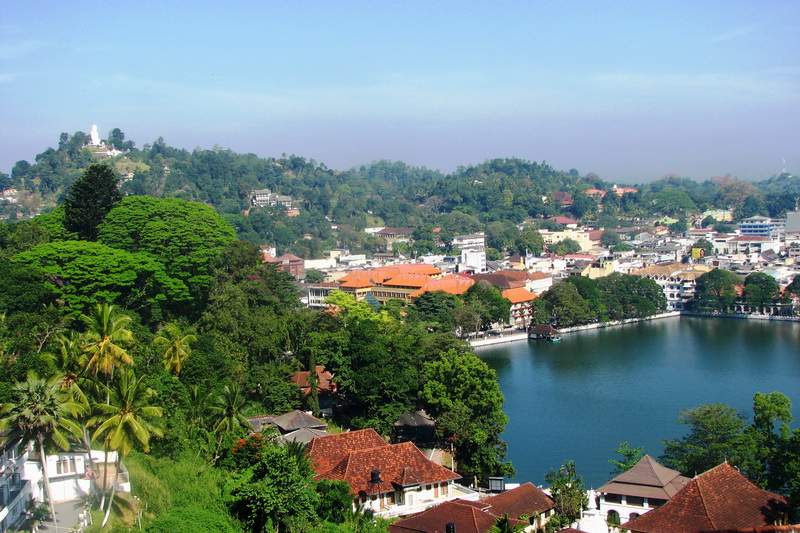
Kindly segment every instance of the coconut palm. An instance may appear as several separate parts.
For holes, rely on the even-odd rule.
[[[191,355],[191,349],[190,344],[196,341],[196,337],[191,334],[184,334],[179,324],[175,322],[169,322],[162,327],[153,341],[153,345],[157,348],[163,351],[163,358],[165,369],[179,375],[182,369],[183,364],[187,358]]]
[[[211,415],[212,430],[218,434],[217,449],[217,455],[218,457],[224,436],[243,428],[248,429],[252,429],[252,425],[241,412],[247,403],[242,390],[240,386],[235,385],[225,385],[221,393],[213,399],[212,405],[209,406],[208,410]]]
[[[85,343],[84,349],[87,356],[86,369],[96,376],[100,373],[105,374],[107,387],[110,382],[115,369],[133,364],[133,360],[126,348],[134,343],[133,333],[125,327],[132,319],[125,314],[115,315],[115,307],[107,303],[103,303],[96,306],[90,315],[83,315],[82,318],[88,327],[84,339]]]
[[[73,419],[84,411],[84,406],[74,400],[70,394],[61,388],[62,376],[57,374],[49,378],[40,378],[33,372],[29,372],[26,381],[16,383],[12,388],[13,401],[0,406],[0,430],[8,430],[5,441],[20,439],[23,444],[34,443],[37,450],[42,471],[45,491],[47,500],[51,506],[53,502],[46,465],[46,453],[56,449],[68,450],[70,446],[70,437],[79,438],[81,431],[80,425]]]
[[[144,385],[144,376],[137,379],[133,371],[129,368],[117,378],[107,392],[108,402],[93,405],[95,414],[88,424],[97,426],[92,436],[94,440],[101,439],[106,450],[117,451],[116,467],[115,472],[119,472],[122,456],[127,456],[137,442],[145,451],[149,451],[149,441],[152,435],[162,436],[161,430],[151,424],[150,419],[161,416],[162,408],[151,405],[151,400],[157,393]],[[109,505],[102,525],[105,526],[112,506],[116,488],[116,481],[113,486]],[[106,482],[104,478],[104,493],[106,489]]]

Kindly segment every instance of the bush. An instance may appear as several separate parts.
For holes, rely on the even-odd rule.
[[[156,518],[146,529],[146,533],[204,533],[208,532],[227,533],[239,533],[241,530],[233,525],[231,520],[227,515],[198,506],[176,508],[167,513]]]

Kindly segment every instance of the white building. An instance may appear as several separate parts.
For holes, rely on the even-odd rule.
[[[646,454],[636,465],[597,489],[599,496],[599,512],[610,523],[624,523],[664,504],[686,485],[691,479],[682,476],[677,471],[666,468]]]
[[[32,483],[26,476],[26,466],[28,459],[28,452],[26,447],[20,446],[19,441],[6,443],[2,448],[0,459],[0,531],[16,530],[25,519],[25,507],[32,494]]]

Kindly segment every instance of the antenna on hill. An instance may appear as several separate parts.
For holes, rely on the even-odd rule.
[[[786,174],[788,173],[787,168],[786,158],[784,157],[782,160],[783,163],[782,168],[782,174]]]

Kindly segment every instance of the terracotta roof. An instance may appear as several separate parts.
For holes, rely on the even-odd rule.
[[[379,267],[373,270],[373,272],[378,273],[384,276],[384,279],[388,279],[401,273],[410,274],[438,275],[444,272],[433,265],[421,263],[404,263],[383,267]]]
[[[604,232],[604,230],[591,230],[588,232],[589,240],[592,241],[598,241],[601,239],[602,235]]]
[[[277,261],[286,262],[291,262],[304,261],[303,259],[295,255],[290,253],[287,253],[282,255],[277,258]]]
[[[388,445],[384,442],[383,446],[351,450],[331,469],[325,472],[318,470],[317,479],[342,480],[348,482],[354,494],[376,494],[394,491],[396,487],[402,487],[443,482],[461,478],[458,474],[431,461],[411,442]],[[380,483],[374,483],[370,480],[374,470],[380,471]],[[331,437],[320,437],[320,439],[327,439]]]
[[[420,288],[424,286],[430,279],[429,275],[421,274],[402,273],[384,281],[381,285],[388,287],[399,287]]]
[[[773,526],[730,529],[709,531],[691,532],[692,533],[785,533],[800,533],[800,524],[793,525]]]
[[[550,217],[546,220],[550,220],[554,221],[559,224],[564,225],[570,225],[574,224],[576,225],[579,223],[575,220],[571,219],[567,217],[559,216],[552,216],[554,217]]]
[[[313,439],[307,448],[307,452],[316,473],[321,473],[327,472],[335,466],[351,451],[372,448],[379,446],[389,446],[387,442],[373,429],[360,430],[326,436]]]
[[[742,528],[762,527],[785,518],[789,508],[784,497],[764,490],[749,481],[731,465],[726,462],[694,478],[666,504],[622,525],[621,528],[629,530],[634,533],[682,533]]]
[[[515,288],[506,290],[502,292],[502,296],[510,300],[514,304],[532,301],[538,297],[537,295],[532,293],[523,287],[518,287],[520,288]]]
[[[677,471],[666,468],[646,454],[637,464],[625,472],[614,478],[606,484],[597,489],[597,493],[606,493],[669,500],[691,480],[683,476]]]
[[[536,513],[543,513],[554,507],[554,503],[550,496],[549,496],[529,482],[513,489],[485,499],[481,502],[488,506],[488,511],[496,515],[501,516],[506,513],[512,518],[519,518],[523,515],[532,516]]]
[[[462,294],[475,283],[472,279],[459,276],[447,276],[437,280],[429,279],[423,287],[409,295],[412,298],[419,296],[425,292],[444,291],[450,294],[458,295]]]
[[[400,520],[388,526],[389,533],[445,533],[446,523],[454,523],[457,533],[485,533],[491,530],[499,516],[481,509],[476,505],[482,502],[467,502],[458,500],[443,503],[414,516]],[[511,522],[527,525],[527,523],[515,520]]]
[[[317,391],[330,391],[335,390],[335,386],[332,384],[333,374],[325,370],[323,365],[316,365],[317,384]],[[311,386],[308,380],[311,371],[299,371],[290,377],[290,381],[298,385],[303,391],[306,394],[310,393]]]

